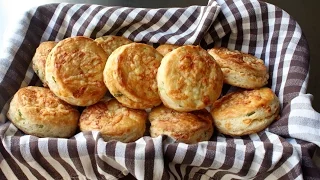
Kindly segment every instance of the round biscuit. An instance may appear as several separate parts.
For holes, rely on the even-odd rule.
[[[28,86],[18,90],[11,101],[7,116],[16,127],[27,134],[34,135],[40,137],[51,137],[68,138],[74,135],[78,126],[78,120],[80,115],[78,111],[72,106],[68,104],[61,100],[57,97],[47,88],[42,87]]]
[[[36,51],[32,59],[32,67],[35,72],[36,73],[43,84],[44,87],[47,87],[47,83],[45,79],[45,71],[46,59],[48,55],[57,43],[58,42],[51,41],[41,42],[40,44],[36,50]]]
[[[213,48],[208,50],[209,54],[213,56],[216,61],[220,66],[224,75],[224,82],[231,85],[243,88],[249,89],[253,89],[262,87],[268,83],[269,75],[267,71],[267,68],[262,60],[249,54],[243,53],[239,51],[235,50],[230,50],[226,48],[220,47],[218,48]]]
[[[166,135],[170,136],[174,138],[179,142],[190,143],[196,143],[202,141],[206,141],[210,139],[213,133],[213,122],[212,117],[209,112],[205,109],[189,112],[179,112],[172,109],[168,108],[163,105],[150,109],[152,110],[149,114],[149,120],[151,124],[150,129],[150,133],[152,137],[156,137],[162,135]]]
[[[79,122],[79,126],[81,131],[90,131],[94,130],[99,131],[102,137],[106,141],[113,140],[117,140],[123,142],[132,142],[142,137],[145,131],[146,127],[147,114],[146,111],[128,108],[122,105],[115,99],[111,99],[110,101],[102,100],[95,104],[87,107],[81,114]]]
[[[53,48],[48,57],[45,70],[46,74],[46,78],[49,87],[58,97],[72,105],[81,106],[86,106],[91,105],[99,101],[106,93],[107,89],[103,81],[103,71],[107,58],[107,56],[103,49],[93,40],[86,37],[79,36],[75,37],[67,38],[61,41]]]
[[[215,102],[212,107],[211,112],[214,122],[215,126],[221,133],[234,136],[239,136],[246,135],[254,133],[261,131],[271,124],[274,120],[278,118],[280,110],[280,106],[279,101],[277,97],[271,89],[266,87],[260,89],[240,91],[227,94]]]
[[[121,36],[107,35],[108,36],[103,36],[95,39],[95,40],[104,50],[107,54],[107,56],[111,56],[110,55],[114,50],[123,45],[129,44],[133,42],[132,41],[126,38]]]
[[[162,55],[155,50],[152,46],[146,44],[138,43],[133,43],[126,45],[124,45],[116,49],[109,57],[106,64],[103,75],[104,75],[104,81],[107,87],[111,89],[110,92],[119,102],[128,107],[132,108],[141,109],[145,109],[153,107],[159,105],[161,102],[158,92],[156,80],[156,74],[162,58]]]
[[[202,109],[212,104],[221,94],[223,82],[223,75],[219,66],[209,54],[205,50],[198,46],[187,45],[177,48],[169,53],[163,58],[157,74],[157,80],[160,97],[165,106],[178,111],[190,111]]]
[[[181,46],[177,45],[167,44],[163,44],[159,46],[155,49],[160,53],[160,54],[164,56],[168,53],[177,48]]]
[[[104,82],[107,86],[108,84],[108,89],[111,95],[112,95],[120,102],[124,102],[126,107],[137,109],[145,109],[150,106],[148,103],[149,102],[136,102],[127,97],[126,95],[122,93],[117,89],[116,84],[113,79],[114,78],[104,78]],[[104,72],[104,76],[107,77],[111,77],[112,75],[112,71],[107,70],[105,71]]]

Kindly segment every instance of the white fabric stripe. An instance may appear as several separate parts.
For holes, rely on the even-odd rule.
[[[269,69],[270,61],[271,42],[271,41],[274,31],[274,26],[267,26],[270,28],[268,29],[269,35],[265,50],[265,59],[264,59],[266,67],[267,67],[269,73],[271,71],[273,72],[273,77],[268,77],[271,79],[274,77],[277,77],[277,71],[273,71],[271,70]],[[271,24],[275,24],[275,6],[268,4],[267,3],[268,13],[268,23]],[[272,81],[271,88],[274,92],[275,88],[275,83],[276,82]]]
[[[168,30],[164,32],[160,33],[157,33],[153,35],[150,39],[151,42],[157,42],[162,36],[167,35],[172,33],[171,30],[171,28],[168,28]],[[168,10],[164,12],[163,16],[160,18],[159,22],[168,22],[170,18],[171,18],[175,11],[175,10],[168,9]],[[163,26],[160,26],[156,24],[154,24],[153,26],[152,24],[152,29],[154,29],[154,31],[160,30],[159,29]]]
[[[254,55],[257,57],[261,57],[261,56],[263,49],[265,38],[264,40],[263,31],[263,26],[262,11],[260,7],[260,2],[256,1],[252,1],[253,10],[255,11],[256,17],[255,15],[257,22],[257,37],[255,53]]]
[[[202,12],[201,15],[203,17],[200,22],[198,26],[199,27],[205,23],[206,17],[208,17],[210,12],[211,11],[215,8],[211,7],[206,7],[210,9],[208,10],[209,9],[205,10],[203,6],[202,8],[201,6],[201,12]],[[196,40],[196,36],[191,36],[193,37],[189,39],[189,41],[190,43],[195,41]],[[195,34],[199,34],[201,29],[202,28],[196,28],[195,30]],[[213,19],[214,19],[217,17],[215,16]],[[203,13],[202,11],[203,10]],[[211,24],[212,26],[212,23]]]
[[[162,138],[160,135],[159,137],[152,139],[152,140],[154,144],[155,153],[154,166],[153,175],[153,179],[161,179],[161,178],[163,174],[164,161],[163,160],[162,142]]]
[[[34,71],[32,67],[32,63],[30,63],[26,72],[24,80],[22,82],[20,87],[24,87],[28,86],[31,80],[34,75]]]
[[[285,83],[287,79],[289,71],[290,64],[293,56],[294,50],[296,49],[298,42],[294,39],[297,38],[301,38],[301,31],[296,25],[293,36],[290,41],[290,42],[287,47],[282,47],[286,49],[285,54],[283,61],[282,78],[281,82],[280,90],[279,94],[283,95],[284,90],[286,83]],[[284,12],[283,11],[283,16],[282,21],[284,21],[286,25],[285,33],[286,32],[287,32],[290,16]],[[287,34],[283,37],[283,41],[287,35]],[[279,48],[278,46],[277,50]],[[281,30],[280,32],[282,32]]]
[[[301,174],[296,178],[294,179],[296,180],[303,180],[303,175]]]
[[[262,142],[257,134],[253,134],[248,136],[251,138],[253,145],[255,149],[254,152],[254,156],[250,167],[248,172],[246,176],[242,177],[244,178],[248,178],[256,176],[261,166],[262,161],[264,157],[266,151],[265,150]]]
[[[20,168],[21,170],[28,179],[36,179],[36,178],[26,166],[18,161],[11,153],[10,149],[12,148],[11,145],[11,140],[12,136],[5,136],[2,140],[3,146],[8,150],[6,151],[10,154],[12,158],[15,162]]]
[[[272,160],[272,164],[270,168],[267,170],[269,171],[273,169],[274,169],[275,165],[279,164],[278,163],[281,159],[283,155],[283,150],[284,148],[282,144],[280,138],[279,140],[279,136],[271,133],[267,133],[266,131],[267,136],[268,134],[268,138],[274,145],[273,144]]]
[[[279,31],[278,39],[277,44],[277,49],[276,54],[275,63],[273,71],[275,73],[277,70],[277,74],[278,74],[281,58],[284,62],[285,60],[286,59],[282,59],[283,57],[283,56],[281,57],[282,49],[284,48],[283,45],[285,39],[287,35],[287,32],[289,20],[287,17],[283,17],[286,15],[284,14],[282,14],[283,19],[282,17],[281,21],[280,28],[282,31]],[[286,79],[284,79],[282,76],[282,80],[285,80],[285,81],[282,81],[279,88],[279,94],[276,95],[278,96],[280,103],[282,109],[283,107],[283,85],[285,84]],[[275,84],[275,89],[277,86],[276,84],[278,76],[273,75],[272,80],[273,84]],[[283,64],[283,70],[282,68],[283,73],[284,71],[286,72],[285,68],[285,64]],[[282,74],[280,75],[284,76],[286,76],[288,75]]]
[[[302,85],[299,95],[305,94],[307,90],[309,79],[309,72],[308,72],[306,77]],[[310,65],[309,68],[310,70]]]
[[[206,155],[208,142],[206,141],[207,142],[202,142],[198,143],[197,149],[196,153],[197,152],[195,155],[191,164],[193,166],[201,166],[201,165],[205,159]]]
[[[178,35],[175,35],[169,38],[168,41],[169,42],[175,42],[182,37],[183,37],[193,32],[194,30],[197,31],[197,27],[200,26],[202,20],[204,19],[197,18],[196,21],[194,21],[193,25],[190,27],[184,32]],[[185,24],[187,20],[188,20],[191,15],[186,16],[186,15],[184,12],[179,18],[175,24],[173,25],[174,29],[179,30],[183,24]],[[194,43],[195,37],[193,36],[187,40],[186,43],[187,44],[191,44],[193,41]],[[201,17],[204,13],[204,9],[202,8],[200,8],[200,12],[199,16]],[[173,31],[174,33],[177,31]],[[196,10],[195,8],[194,11]]]
[[[43,34],[41,40],[41,42],[46,41],[48,40],[56,23],[58,16],[61,12],[62,8],[66,6],[67,5],[62,3],[58,5],[51,19],[50,20],[50,21],[47,26],[46,29]]]
[[[290,143],[296,150],[299,155],[300,159],[304,158],[302,156],[302,149],[301,145],[297,143],[296,139],[292,138],[286,138],[286,141]]]
[[[234,163],[232,167],[229,171],[233,172],[234,173],[239,173],[242,168],[244,164],[244,163],[246,148],[242,139],[234,139],[234,142],[236,145],[235,158]]]
[[[44,177],[48,179],[52,179],[53,180],[53,177],[50,176],[44,168],[40,165],[38,163],[34,158],[31,153],[29,144],[30,142],[30,135],[24,135],[26,136],[21,136],[20,141],[20,151],[22,156],[26,162],[27,163],[36,170]]]
[[[77,150],[79,155],[79,159],[80,159],[82,167],[83,167],[86,178],[98,179],[97,178],[95,174],[93,169],[91,160],[89,154],[88,156],[87,145],[84,135],[83,137],[83,133],[78,133],[78,134],[74,136],[77,141]]]
[[[118,142],[117,144],[116,142],[115,153],[115,159],[117,163],[123,167],[126,167],[125,162],[125,156],[126,144],[122,143],[123,142]]]
[[[142,40],[145,35],[150,32],[154,32],[156,29],[155,30],[153,26],[151,26],[146,29],[140,32],[135,36],[134,41],[138,41],[137,42]],[[150,11],[146,14],[146,18],[145,19],[151,20],[155,15],[158,11],[159,10],[152,10]],[[140,26],[138,27],[137,28],[141,27],[144,23],[142,23],[138,25]]]
[[[68,139],[63,139],[61,138],[57,140],[57,146],[58,152],[61,158],[62,159],[73,168],[79,178],[85,178],[82,174],[82,173],[78,171],[78,170],[75,166],[70,158],[70,156],[68,150],[68,143],[67,145]]]
[[[106,155],[106,143],[101,137],[97,142],[97,154],[101,160],[102,160],[112,167],[120,171],[125,175],[129,174],[128,173],[128,170],[123,167],[113,160],[113,159]],[[104,171],[99,167],[98,171],[105,176],[106,176],[106,179],[113,179],[111,180],[119,179]]]
[[[88,9],[87,9],[82,13],[80,18],[76,21],[72,29],[71,36],[76,36],[79,32],[80,29],[84,23],[95,9],[99,6],[97,5],[90,5]],[[86,36],[85,33],[84,36]]]
[[[242,1],[235,1],[235,5],[236,5],[238,9],[241,14],[242,18],[242,25],[243,35],[242,40],[243,38],[241,49],[240,51],[247,53],[248,53],[249,49],[249,43],[251,38],[250,29],[250,21],[249,14],[247,10]]]
[[[237,38],[237,27],[235,23],[231,23],[236,21],[234,16],[231,11],[231,10],[224,0],[217,0],[218,4],[222,5],[221,6],[221,10],[223,13],[225,17],[225,18],[229,24],[232,33],[230,35],[228,44],[227,48],[231,49],[235,49],[235,41]]]
[[[5,176],[6,179],[14,180],[18,180],[18,179],[15,174],[6,161],[7,160],[2,160],[0,163],[0,169]]]
[[[84,36],[90,37],[93,31],[94,28],[95,30],[95,28],[100,21],[101,19],[105,14],[109,8],[104,8],[99,11],[97,13],[91,20],[86,29],[85,28]]]
[[[316,129],[312,127],[306,126],[299,124],[301,125],[292,125],[291,123],[289,130],[290,128],[290,135],[293,137],[299,137],[299,139],[306,140],[315,144],[319,146],[320,146],[320,139],[319,130]],[[306,134],[311,135],[315,137],[314,139],[311,139],[307,137],[305,137]]]
[[[320,114],[319,113],[315,113],[315,111],[310,109],[304,109],[300,108],[298,109],[291,109],[289,116],[289,119],[294,118],[299,118],[299,119],[303,118],[307,118],[315,120],[317,120],[317,118],[318,118]],[[289,126],[291,127],[292,124],[290,122]],[[294,121],[289,121],[292,122],[294,125]],[[317,130],[315,129],[318,133],[319,132],[317,128]],[[310,105],[309,103],[305,105]],[[307,122],[306,124],[308,124]],[[320,123],[320,120],[319,121]],[[312,129],[312,126],[311,127]]]
[[[215,170],[208,170],[205,174],[210,177],[212,177],[218,172],[223,170],[217,170],[219,169]]]
[[[134,21],[136,16],[137,16],[140,11],[141,13],[141,9],[138,8],[137,10],[136,8],[132,10],[126,17],[126,18],[123,23],[122,26],[126,26]],[[123,36],[128,37],[129,37],[132,31],[133,30],[127,31],[129,30],[131,26],[130,25],[129,29],[124,32]],[[115,30],[117,31],[122,27],[120,27]],[[140,23],[135,23],[136,25]]]
[[[112,12],[111,16],[108,19],[105,23],[104,27],[97,33],[97,37],[100,37],[104,34],[110,29],[115,22],[117,19],[118,21],[118,16],[125,10],[128,8],[120,7],[119,8]],[[137,8],[137,11],[141,12],[141,8],[139,11]],[[128,37],[127,35],[126,37]]]
[[[70,23],[72,17],[77,11],[82,6],[78,5],[74,5],[70,8],[69,8],[65,15],[62,23],[55,38],[56,41],[59,41],[63,39],[68,27],[68,26]],[[57,14],[58,17],[61,14]],[[56,13],[55,14],[56,16]]]
[[[218,136],[217,138],[216,147],[216,151],[215,149],[216,153],[214,159],[214,160],[211,165],[210,167],[214,169],[218,169],[222,166],[225,161],[226,155],[226,145],[227,145],[225,137]]]
[[[144,171],[143,171],[145,168],[145,157],[144,148],[146,144],[146,143],[143,138],[141,138],[135,142],[137,143],[135,150],[135,174],[137,179],[145,179],[144,176]],[[144,153],[141,153],[142,152]]]
[[[48,147],[49,147],[48,140],[47,138],[39,138],[38,141],[38,146],[39,150],[42,155],[48,162],[62,177],[71,179],[70,175],[69,174],[61,164],[50,155]]]
[[[30,10],[29,11],[30,15],[26,16],[22,16],[20,17],[24,19],[21,19],[19,23],[13,24],[10,26],[6,27],[6,31],[4,36],[3,37],[3,45],[1,50],[3,50],[4,51],[0,51],[0,61],[1,67],[0,76],[0,83],[2,82],[8,70],[13,59],[12,58],[17,52],[22,43],[27,31],[30,24],[30,21],[35,12],[35,8],[34,8]],[[11,47],[12,52],[7,49]]]
[[[237,175],[231,174],[226,174],[219,180],[223,180],[238,179],[245,179],[242,177]],[[254,177],[249,177],[252,178]],[[249,178],[248,176],[247,178]]]
[[[274,170],[272,174],[271,174],[265,179],[278,179],[283,176],[285,175],[294,167],[300,162],[299,156],[295,149],[293,149],[293,154],[278,168]]]
[[[188,145],[184,143],[179,143],[174,157],[173,159],[173,163],[180,164],[182,163],[185,157],[187,151]]]

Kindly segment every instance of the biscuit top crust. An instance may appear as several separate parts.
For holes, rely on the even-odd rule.
[[[61,117],[73,115],[79,117],[79,112],[72,106],[68,104],[61,100],[56,96],[47,88],[30,86],[23,88],[19,89],[15,96],[17,97],[12,103],[13,106],[18,109],[19,118],[31,118],[34,122],[41,121],[46,121],[46,119],[51,119],[48,123],[52,124],[61,125],[61,123],[67,125],[71,125],[76,122],[73,120],[68,120],[64,121],[57,118],[51,118],[54,117],[59,116]],[[16,121],[15,119],[11,121]]]
[[[277,102],[278,104],[278,99],[274,93],[270,88],[264,88],[253,90],[248,90],[230,93],[224,96],[218,100],[213,104],[211,112],[213,116],[217,119],[223,119],[236,118],[244,115],[248,115],[257,109],[260,108],[266,109],[267,114],[273,114],[270,104]]]
[[[143,125],[146,123],[147,115],[146,111],[142,110],[139,110],[128,108],[122,105],[115,99],[108,100],[102,100],[97,103],[86,108],[81,115],[80,120],[80,129],[83,131],[90,130],[88,131],[95,130],[99,130],[102,134],[110,136],[121,136],[133,130],[136,126],[140,127],[141,123]]]
[[[156,49],[158,52],[164,56],[168,53],[177,48],[180,47],[179,45],[165,44],[158,46]]]
[[[196,131],[201,130],[206,130],[212,128],[213,119],[211,115],[208,111],[204,109],[190,112],[179,112],[172,109],[168,108],[161,104],[160,106],[153,108],[149,114],[149,120],[151,123],[153,128],[166,132],[168,131],[173,133],[174,136],[183,139],[187,139],[193,136]],[[181,135],[186,137],[178,137]],[[162,132],[156,132],[160,134]]]
[[[125,45],[131,43],[132,43],[132,41],[126,38],[121,36],[107,35],[108,36],[103,36],[96,39],[95,40],[104,50],[107,54],[107,56],[111,56],[110,55],[114,50],[123,45]]]
[[[43,83],[44,86],[48,86],[47,85],[45,81],[45,71],[46,59],[49,54],[54,47],[57,43],[58,42],[51,41],[41,42],[40,44],[36,50],[36,51],[32,60],[33,64],[32,65],[35,72]]]
[[[151,46],[146,44],[138,43],[132,43],[127,45],[122,46],[115,50],[109,58],[116,60],[115,67],[115,72],[113,76],[118,85],[118,89],[122,92],[128,97],[132,100],[138,102],[144,99],[154,102],[159,102],[158,105],[161,101],[158,92],[156,80],[156,76],[158,68],[160,65],[163,56],[159,53]]]
[[[107,90],[107,89],[103,81],[103,72],[107,58],[106,54],[102,48],[93,40],[89,38],[79,36],[65,39],[61,41],[56,45],[48,56],[46,70],[46,79],[51,90],[60,98],[73,105],[84,106],[90,105],[95,103],[103,97]]]
[[[188,46],[183,46],[176,49],[167,54],[163,59],[157,76],[158,84],[160,93],[165,105],[170,105],[169,107],[179,111],[189,111],[202,109],[207,106],[212,104],[220,95],[223,83],[223,75],[219,66],[209,54],[205,50],[198,46],[186,45]]]
[[[234,50],[230,50],[226,48],[222,47],[216,47],[209,50],[208,51],[210,55],[212,55],[217,62],[220,66],[222,68],[229,68],[243,73],[247,73],[252,74],[256,76],[264,76],[268,75],[267,72],[267,68],[264,64],[264,61],[256,57],[249,54],[240,52],[241,51]]]

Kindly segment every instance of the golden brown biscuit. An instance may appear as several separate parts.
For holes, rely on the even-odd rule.
[[[205,50],[198,46],[187,45],[178,48],[165,55],[158,70],[157,79],[160,97],[165,106],[180,111],[190,111],[202,109],[210,105],[220,96],[223,83],[223,75],[219,66],[209,54]]]
[[[16,127],[27,134],[34,135],[40,137],[55,137],[66,138],[70,137],[74,135],[76,131],[80,114],[75,108],[61,100],[52,93],[48,88],[30,86],[23,88],[19,89],[11,101],[7,116]]]
[[[246,135],[258,132],[264,129],[276,119],[277,119],[280,111],[280,106],[279,101],[277,97],[270,88],[261,88],[261,89],[241,91],[228,94],[215,102],[212,107],[211,111],[214,121],[215,126],[221,133],[234,136],[239,136]]]
[[[140,43],[133,43],[121,46],[114,51],[109,57],[104,70],[104,81],[110,92],[119,102],[128,107],[138,109],[144,109],[153,107],[160,104],[161,102],[158,92],[157,86],[156,79],[157,70],[160,64],[162,57],[162,55],[155,50],[152,46]]]
[[[136,140],[143,136],[146,128],[146,123],[147,115],[146,111],[142,110],[131,109],[121,105],[116,99],[112,99],[108,101],[102,100],[95,104],[87,107],[82,113],[80,118],[79,125],[81,131],[89,131],[96,130],[100,132],[102,137],[106,141],[113,140],[117,140],[123,142],[131,142]]]
[[[156,137],[163,134],[170,136],[176,139],[177,141],[187,143],[196,143],[201,141],[205,141],[209,140],[213,133],[213,124],[212,117],[208,111],[204,109],[196,111],[188,112],[179,112],[161,105],[157,107],[153,108],[149,114],[149,120],[151,124],[150,131],[151,137]]]
[[[136,102],[127,97],[127,96],[119,91],[116,87],[115,79],[114,81],[113,78],[105,78],[105,84],[108,84],[108,89],[110,93],[111,94],[120,102],[125,102],[125,106],[130,107],[136,109],[145,109],[150,106],[148,102],[140,101],[142,102]],[[104,71],[104,76],[107,77],[112,77],[112,71],[106,71],[108,70]]]
[[[179,45],[165,44],[158,46],[156,49],[158,52],[164,56],[168,53],[177,48],[180,47]]]
[[[126,38],[121,36],[107,35],[108,36],[103,36],[95,39],[95,40],[104,50],[107,54],[107,56],[111,56],[110,55],[114,50],[123,45],[129,44],[133,42],[132,41]]]
[[[57,43],[58,42],[51,41],[41,42],[40,44],[36,50],[32,60],[33,63],[32,64],[33,69],[38,76],[39,78],[42,82],[44,87],[47,87],[47,84],[45,78],[45,69],[46,59],[48,55]]]
[[[223,72],[224,76],[224,82],[231,85],[248,89],[260,88],[267,84],[269,76],[267,70],[266,66],[265,66],[263,61],[249,54],[243,53],[239,51],[235,50],[230,50],[226,48],[220,47],[219,48],[215,48],[208,50],[209,54],[213,56],[216,61],[220,66]]]
[[[67,38],[59,42],[52,50],[47,58],[46,69],[46,78],[49,87],[58,97],[72,105],[83,106],[91,105],[99,101],[106,93],[107,89],[103,81],[103,71],[107,58],[107,56],[103,49],[93,40],[89,38],[79,36],[75,37]]]

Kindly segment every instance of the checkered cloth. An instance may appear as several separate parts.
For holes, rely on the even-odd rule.
[[[207,6],[193,6],[184,8],[152,9],[117,7],[107,7],[96,5],[70,4],[49,4],[28,11],[19,23],[7,42],[0,56],[0,179],[118,179],[130,173],[138,179],[320,179],[320,172],[313,160],[319,161],[320,131],[320,114],[313,110],[311,105],[312,95],[306,94],[309,66],[309,54],[307,42],[298,24],[284,11],[272,5],[255,0],[218,0],[209,2]],[[176,143],[174,139],[164,136],[153,138],[146,136],[132,143],[123,143],[115,141],[104,142],[98,132],[78,133],[70,139],[56,138],[40,138],[24,134],[13,125],[6,117],[10,99],[19,88],[29,85],[41,85],[40,81],[31,68],[31,60],[40,42],[50,40],[58,41],[68,37],[82,35],[94,38],[109,34],[121,35],[133,40],[156,45],[165,43],[178,44],[199,44],[204,48],[222,46],[250,53],[264,60],[268,68],[270,77],[268,86],[274,90],[281,102],[281,118],[268,127],[265,131],[247,136],[235,137],[225,136],[216,132],[209,141],[192,144]],[[235,88],[225,85],[223,94]]]

